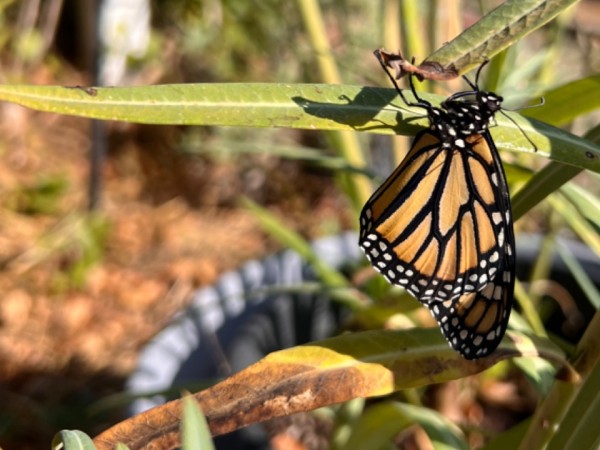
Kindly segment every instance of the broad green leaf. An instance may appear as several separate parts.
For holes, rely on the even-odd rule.
[[[508,0],[503,3],[454,39],[429,56],[426,61],[437,62],[444,67],[453,67],[460,73],[464,73],[485,61],[549,21],[578,0]]]
[[[394,90],[388,89],[339,85],[299,84],[189,84],[120,88],[89,88],[95,90],[46,86],[0,86],[0,99],[43,111],[107,120],[117,120],[141,123],[225,126],[284,127],[327,130],[351,130],[387,134],[414,134],[420,127],[429,126],[421,108],[391,107],[390,102],[401,105]],[[511,113],[507,113],[517,124],[500,114],[497,118],[497,125],[490,130],[498,148],[516,151],[533,152],[532,141],[538,149],[537,154],[568,164],[600,172],[600,147],[588,141],[551,126]],[[444,97],[423,94],[423,98],[437,105]]]
[[[460,429],[446,418],[437,412],[427,408],[394,402],[385,402],[373,406],[367,409],[354,428],[346,446],[344,450],[369,450],[383,448],[386,443],[390,443],[401,431],[416,423],[422,426],[432,442],[434,448],[444,447],[450,449],[465,449],[469,448]]]
[[[214,446],[206,420],[197,402],[190,394],[183,398],[183,409],[182,432],[183,450],[214,450]]]
[[[78,430],[62,430],[53,437],[52,444],[52,450],[97,450],[91,438],[83,432]]]
[[[360,397],[365,398],[386,395],[398,390],[458,379],[483,371],[500,361],[515,356],[538,356],[552,361],[568,370],[563,352],[548,340],[509,331],[496,351],[488,357],[474,361],[465,360],[450,348],[437,327],[426,329],[417,328],[399,331],[381,330],[346,334],[329,339],[271,353],[256,363],[213,386],[194,395],[206,417],[213,436],[228,432],[252,424],[302,411],[308,411]],[[153,439],[177,429],[181,411],[181,401],[173,401],[138,415],[106,431],[94,439],[107,445],[117,439],[129,445],[129,439],[136,444],[135,450],[142,445],[150,445]],[[153,429],[153,435],[140,434],[144,429]]]
[[[600,108],[600,75],[595,75],[577,80],[556,88],[544,94],[545,105],[523,110],[522,114],[527,117],[544,121],[546,123],[556,126],[560,126],[569,123],[575,118],[581,115],[591,112]]]

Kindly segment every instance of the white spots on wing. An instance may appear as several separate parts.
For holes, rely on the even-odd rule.
[[[498,186],[498,176],[496,172],[495,172],[491,174],[491,178],[493,183],[497,188]]]

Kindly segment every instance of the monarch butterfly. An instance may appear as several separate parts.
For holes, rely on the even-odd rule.
[[[505,333],[513,301],[515,262],[514,235],[508,187],[500,158],[488,129],[489,124],[501,107],[502,97],[478,88],[479,75],[485,63],[477,71],[475,83],[463,77],[472,89],[453,94],[438,107],[419,97],[409,76],[410,86],[416,102],[408,102],[388,69],[387,54],[376,51],[376,56],[406,105],[425,109],[431,127],[418,133],[406,157],[369,199],[361,212],[359,244],[374,267],[391,283],[403,287],[429,309],[452,348],[466,359],[475,359],[488,355],[495,350]]]

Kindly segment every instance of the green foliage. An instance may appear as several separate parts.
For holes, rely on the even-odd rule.
[[[348,440],[347,444],[344,448],[348,450],[364,450],[384,448],[384,445],[404,430],[416,424],[421,425],[432,441],[433,448],[442,448],[464,450],[469,448],[461,430],[449,420],[440,414],[428,408],[396,402],[385,402],[372,407],[361,417]]]
[[[182,450],[214,450],[214,446],[212,440],[206,421],[197,403],[192,396],[186,396],[183,400],[183,417],[181,422],[182,446]],[[52,446],[52,450],[96,450],[96,447],[90,437],[84,432],[77,430],[62,430],[53,437]],[[129,450],[129,447],[122,443],[118,443],[115,448],[118,450]]]
[[[56,434],[52,442],[52,450],[96,450],[91,438],[83,432],[76,430],[63,430]]]
[[[210,431],[203,414],[195,399],[190,394],[183,399],[184,408],[181,435],[182,433],[183,450],[214,450],[214,446],[212,442]]]
[[[19,212],[32,215],[41,214],[55,214],[58,210],[59,203],[61,199],[66,192],[68,186],[66,178],[63,176],[46,177],[38,181],[33,186],[23,187],[19,192],[15,194],[17,206],[16,208]]]

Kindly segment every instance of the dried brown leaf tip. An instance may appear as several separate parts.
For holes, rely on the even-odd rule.
[[[374,52],[380,61],[386,66],[395,71],[395,79],[399,79],[408,74],[413,74],[420,82],[425,79],[441,81],[448,80],[458,77],[458,72],[453,65],[446,67],[439,63],[434,61],[425,61],[417,66],[414,65],[414,59],[410,62],[403,57],[400,53],[394,53],[388,52],[383,49],[379,49]]]

